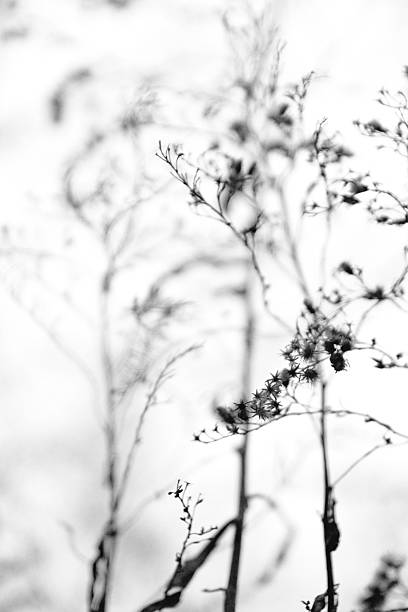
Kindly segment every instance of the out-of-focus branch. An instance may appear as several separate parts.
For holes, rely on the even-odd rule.
[[[191,345],[191,346],[175,355],[169,359],[167,361],[156,377],[146,398],[145,403],[137,423],[134,436],[125,463],[125,467],[118,486],[114,503],[114,508],[118,509],[126,489],[134,461],[135,452],[142,439],[141,436],[145,420],[148,412],[157,400],[157,395],[161,387],[168,379],[171,374],[171,369],[173,365],[190,353],[198,349],[200,345]]]

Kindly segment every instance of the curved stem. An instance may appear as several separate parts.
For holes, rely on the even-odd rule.
[[[103,378],[103,382],[105,390],[105,400],[106,420],[105,429],[107,458],[106,479],[109,495],[109,507],[108,518],[98,542],[96,555],[91,564],[91,580],[89,594],[89,612],[103,612],[107,610],[112,583],[113,569],[113,564],[116,552],[118,534],[117,521],[117,507],[116,503],[117,489],[117,439],[114,394],[114,381],[110,342],[109,309],[109,300],[112,278],[112,269],[109,262],[102,280],[101,295],[101,351]]]

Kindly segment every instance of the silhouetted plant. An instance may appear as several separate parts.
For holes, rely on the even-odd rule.
[[[329,252],[337,213],[365,206],[370,220],[394,231],[408,223],[407,198],[384,186],[367,171],[352,167],[353,154],[336,133],[330,133],[326,119],[318,122],[312,131],[305,126],[304,115],[314,74],[308,73],[295,84],[282,85],[280,61],[283,47],[266,11],[259,15],[248,7],[243,24],[234,22],[234,13],[227,13],[223,21],[233,49],[234,72],[203,109],[203,118],[212,128],[208,146],[197,154],[188,153],[185,146],[160,144],[157,155],[186,190],[192,211],[221,224],[231,250],[196,253],[189,259],[170,264],[156,276],[129,275],[155,227],[137,227],[144,208],[166,185],[147,173],[130,170],[124,190],[121,178],[126,172],[113,152],[114,145],[123,151],[130,138],[137,142],[144,125],[152,123],[156,98],[145,92],[131,110],[120,114],[110,127],[93,131],[64,172],[64,202],[68,220],[88,238],[103,263],[97,274],[99,313],[88,318],[65,289],[56,295],[64,311],[74,311],[92,326],[99,343],[99,368],[96,374],[81,354],[73,352],[49,321],[51,308],[43,315],[34,307],[25,305],[21,286],[33,270],[27,266],[50,259],[51,253],[15,243],[11,230],[4,226],[2,251],[16,267],[7,277],[11,293],[86,376],[96,390],[102,387],[103,429],[106,455],[104,473],[108,504],[90,565],[88,612],[106,612],[110,606],[118,544],[127,527],[122,512],[147,417],[177,362],[197,348],[196,344],[176,350],[168,346],[167,327],[185,305],[166,293],[166,283],[197,266],[240,268],[240,285],[226,290],[239,297],[244,323],[240,341],[243,368],[237,377],[235,402],[215,405],[217,423],[192,434],[195,441],[207,444],[234,437],[239,441],[238,493],[235,515],[219,527],[195,529],[195,512],[203,498],[190,496],[190,482],[178,481],[172,495],[181,507],[186,533],[161,597],[142,607],[141,612],[177,607],[196,573],[205,565],[227,530],[234,533],[225,586],[211,590],[223,592],[225,612],[238,609],[241,561],[248,508],[256,498],[275,511],[278,505],[265,494],[249,490],[249,434],[288,418],[306,416],[316,428],[322,468],[322,546],[325,564],[325,585],[322,592],[302,602],[306,610],[336,612],[342,585],[337,583],[333,558],[342,538],[337,513],[337,486],[351,471],[376,450],[395,444],[396,437],[406,444],[408,434],[364,410],[332,407],[329,387],[334,376],[346,375],[359,351],[377,370],[408,369],[403,351],[390,353],[377,338],[366,339],[362,330],[373,311],[384,304],[404,311],[406,304],[404,293],[408,270],[408,246],[403,249],[401,263],[389,283],[371,283],[363,268],[342,256],[330,261]],[[355,460],[338,475],[332,476],[329,417],[354,417],[377,426],[383,435],[379,442]],[[355,122],[362,134],[408,158],[408,99],[403,91],[392,94],[382,89],[377,101],[392,114],[389,122],[377,119]],[[403,561],[384,556],[381,566],[359,603],[359,612],[397,612],[408,608],[389,606],[398,588],[404,591],[400,573]],[[275,349],[282,362],[253,390],[253,363],[263,310],[267,315],[269,329],[286,337]],[[82,67],[63,78],[51,96],[49,108],[53,123],[62,123],[68,111],[72,88],[93,78],[92,70]],[[302,231],[318,223],[320,242],[318,256],[311,264],[303,246]],[[118,421],[137,396],[138,406],[127,432],[122,433]],[[81,170],[95,160],[98,169],[94,180],[81,181]],[[291,286],[291,304],[283,309],[277,297],[288,294]],[[119,9],[131,4],[131,0],[104,0]],[[117,301],[127,305],[124,319],[118,320]],[[286,542],[279,554],[280,563],[287,552]],[[189,549],[194,544],[200,549],[194,555]],[[277,281],[273,272],[284,272]],[[118,290],[119,278],[126,280]]]
[[[314,74],[307,75],[298,85],[284,88],[279,81],[280,46],[276,44],[276,37],[264,15],[250,16],[245,26],[235,27],[226,17],[225,24],[237,48],[247,61],[242,63],[238,52],[238,75],[228,85],[228,100],[223,100],[222,93],[212,116],[222,117],[225,106],[234,118],[205,151],[197,155],[187,154],[181,145],[159,145],[158,155],[187,190],[191,207],[225,226],[247,253],[260,285],[263,301],[274,322],[285,329],[293,329],[292,339],[282,352],[285,367],[270,375],[263,387],[253,393],[252,398],[217,408],[219,422],[211,429],[204,429],[194,435],[194,440],[207,443],[238,434],[246,435],[265,425],[290,416],[319,415],[319,437],[322,456],[324,501],[322,514],[327,590],[316,597],[313,604],[305,602],[306,608],[318,612],[327,606],[328,612],[335,612],[338,605],[338,586],[335,581],[332,557],[340,542],[340,531],[336,518],[335,486],[359,463],[378,448],[393,444],[389,432],[406,439],[406,434],[398,432],[390,425],[366,414],[347,410],[333,410],[327,404],[327,391],[331,375],[347,370],[349,354],[363,349],[372,359],[376,368],[408,367],[401,352],[394,356],[380,347],[375,338],[368,342],[359,339],[359,331],[376,306],[387,301],[399,308],[404,300],[404,284],[408,272],[406,260],[389,287],[368,285],[361,269],[345,260],[338,264],[332,281],[327,280],[327,250],[332,232],[333,218],[339,207],[359,205],[361,195],[368,198],[368,211],[381,224],[400,225],[406,222],[404,201],[394,193],[382,187],[369,176],[349,169],[352,152],[342,144],[339,135],[327,135],[326,121],[319,122],[313,134],[305,134],[303,122],[304,105]],[[332,414],[364,417],[364,421],[377,423],[387,431],[382,442],[359,458],[337,479],[331,479],[327,425],[327,417]],[[322,214],[326,221],[320,259],[320,281],[315,288],[310,284],[293,227],[295,214],[300,215],[300,224],[307,218]],[[290,324],[272,309],[273,289],[266,270],[283,261],[294,278],[303,301],[303,307],[295,325]],[[376,120],[359,125],[367,135],[378,137],[404,156],[408,156],[402,130],[408,125],[405,115],[408,107],[404,93],[399,92],[396,100],[382,91],[379,102],[397,111],[397,126],[393,129],[384,127]],[[293,213],[288,199],[289,182],[306,162],[313,175]],[[305,385],[320,388],[320,405],[317,409],[302,401]],[[363,303],[363,312],[356,317],[351,307],[358,303]],[[245,209],[244,220],[236,212],[237,208]],[[343,281],[344,276],[353,280],[349,287]],[[235,601],[224,610],[235,610]]]

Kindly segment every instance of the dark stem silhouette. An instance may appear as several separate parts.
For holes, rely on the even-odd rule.
[[[225,612],[235,612],[237,599],[239,575],[243,540],[244,523],[247,506],[247,489],[249,446],[249,435],[244,435],[241,443],[238,449],[239,459],[239,477],[238,510],[236,520],[229,576],[227,587],[225,592],[224,609]],[[255,332],[255,322],[252,301],[252,278],[253,274],[252,269],[251,262],[248,262],[246,276],[246,282],[244,296],[245,320],[244,352],[243,357],[242,386],[241,399],[245,401],[249,398],[251,386],[251,374],[254,348]]]
[[[332,494],[332,487],[330,483],[327,430],[326,425],[326,383],[321,381],[321,401],[320,432],[323,469],[324,499],[323,514],[322,520],[323,524],[325,555],[327,586],[327,604],[328,612],[335,612],[337,607],[336,602],[334,575],[332,559],[332,552],[337,547],[339,535],[337,526],[334,520],[334,500]]]

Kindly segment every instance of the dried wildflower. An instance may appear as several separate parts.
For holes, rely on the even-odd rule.
[[[350,333],[345,331],[334,328],[329,328],[326,332],[326,337],[323,343],[324,350],[330,355],[330,361],[335,370],[338,371],[345,369],[346,363],[343,356],[344,353],[353,349],[354,343],[353,339]]]
[[[371,300],[371,299],[380,301],[385,299],[386,297],[385,292],[383,287],[379,286],[378,286],[371,290],[367,290],[365,294],[364,293],[364,298]]]
[[[219,416],[224,423],[231,425],[235,423],[235,416],[232,410],[228,408],[222,407],[218,407],[217,406],[216,411]]]
[[[330,362],[336,372],[343,371],[346,367],[346,362],[342,353],[343,352],[335,350],[330,356]]]
[[[353,344],[351,339],[346,337],[347,338],[344,338],[340,345],[341,349],[343,353],[349,351],[353,349]]]
[[[310,299],[305,299],[304,301],[304,305],[309,313],[311,314],[315,314],[316,313],[316,309]]]
[[[253,415],[261,420],[266,420],[270,418],[271,417],[271,413],[266,404],[264,404],[260,402],[252,405]]]
[[[387,367],[383,360],[378,358],[372,358],[375,364],[375,366],[373,367],[380,369],[384,369]]]
[[[315,382],[318,378],[319,377],[318,372],[315,368],[306,368],[303,372],[302,377],[305,381],[310,382]]]
[[[341,272],[343,272],[350,275],[354,275],[355,273],[354,268],[348,262],[344,261],[338,266],[338,270]]]
[[[282,383],[284,387],[288,387],[290,381],[291,375],[290,371],[286,368],[285,368],[281,370],[280,374],[280,378]]]
[[[376,119],[372,119],[372,120],[364,124],[363,125],[363,126],[367,132],[372,133],[376,132],[387,133],[387,129]]]
[[[243,421],[248,421],[249,417],[246,402],[242,401],[237,404],[236,405],[236,409],[238,418]]]
[[[366,192],[369,189],[367,185],[358,180],[353,180],[348,183],[348,185],[353,195],[355,195]]]
[[[359,203],[359,200],[353,195],[342,195],[341,198],[343,202],[349,205],[354,205]]]
[[[308,360],[312,359],[315,355],[316,349],[316,344],[313,342],[306,342],[302,348],[300,353],[303,358],[307,360]]]
[[[282,382],[279,378],[279,380],[274,380],[273,378],[270,380],[266,381],[265,385],[266,391],[270,394],[274,395],[278,395],[280,393]]]

